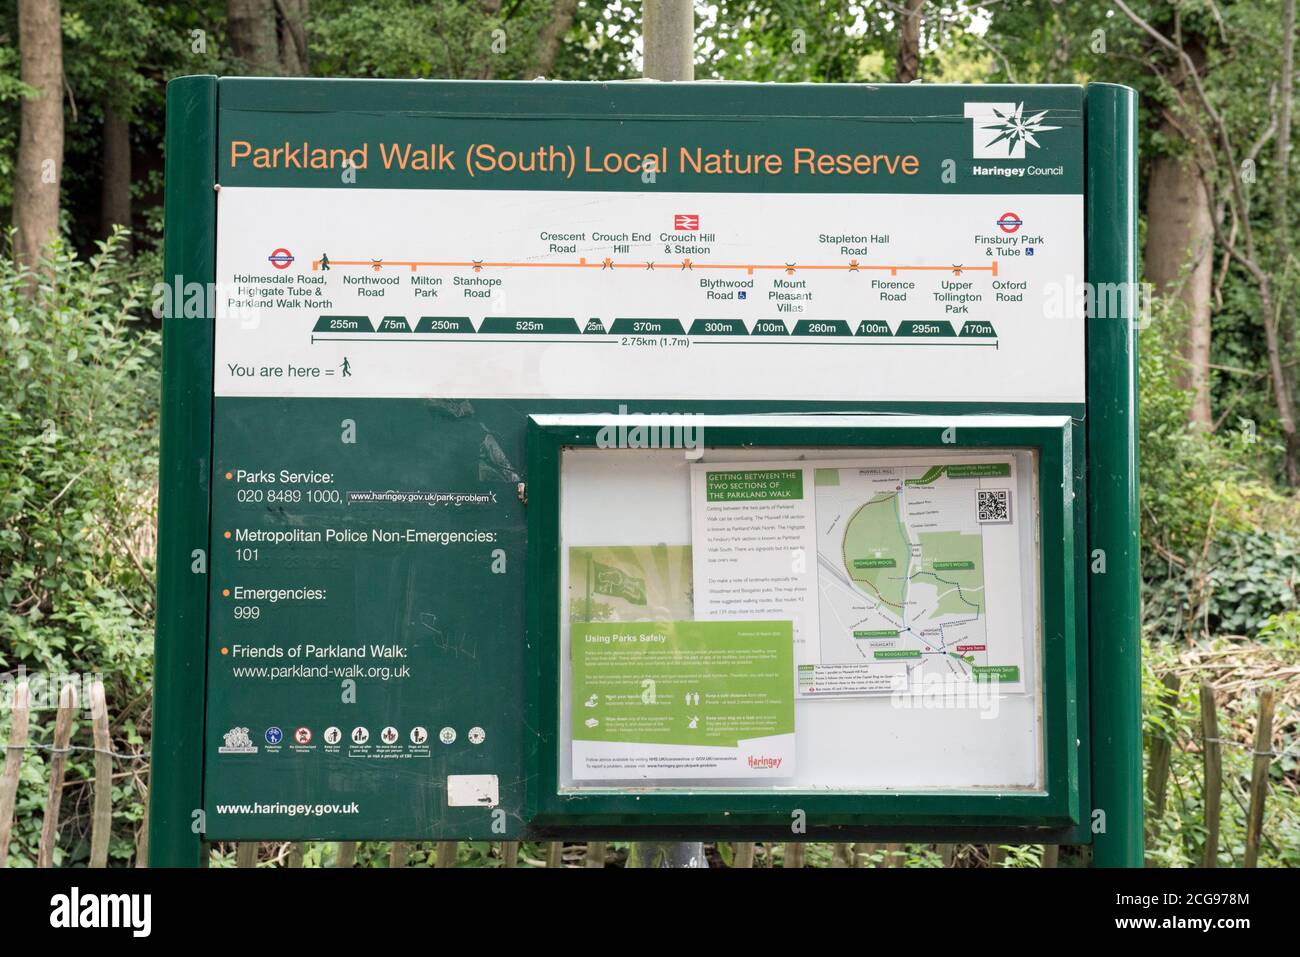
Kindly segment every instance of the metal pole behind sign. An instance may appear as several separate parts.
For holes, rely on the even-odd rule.
[[[694,43],[694,7],[690,0],[645,0],[643,7],[643,74],[646,78],[664,81],[690,81],[694,79],[693,47]],[[626,865],[630,868],[698,868],[707,867],[701,842],[635,842],[630,847]]]
[[[707,867],[703,852],[703,844],[699,842],[636,842],[631,845],[625,867],[632,868],[688,868]]]
[[[690,81],[694,79],[693,45],[694,41],[694,16],[693,3],[682,0],[646,0],[643,4],[643,76],[649,79],[668,81]]]

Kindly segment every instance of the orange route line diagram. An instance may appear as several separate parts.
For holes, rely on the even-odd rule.
[[[760,270],[782,271],[789,275],[808,270],[855,272],[882,271],[894,276],[901,272],[929,271],[947,272],[957,277],[968,272],[986,272],[995,278],[999,275],[998,260],[994,258],[988,265],[976,266],[959,264],[941,265],[900,265],[864,264],[854,260],[847,263],[823,265],[789,263],[775,264],[733,264],[698,262],[687,258],[678,261],[662,262],[656,261],[616,262],[608,258],[596,262],[581,258],[576,262],[496,262],[479,260],[459,261],[343,260],[328,259],[328,266],[366,266],[377,272],[387,268],[408,268],[412,273],[424,268],[469,268],[476,272],[486,268],[596,269],[601,270],[635,269],[653,271],[658,267],[683,271],[708,270],[742,270],[751,275]],[[312,271],[320,271],[323,260],[312,260]]]

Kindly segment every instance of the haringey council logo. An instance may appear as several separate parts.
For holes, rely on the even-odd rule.
[[[1044,110],[1025,116],[1024,102],[968,103],[964,107],[964,116],[972,121],[972,141],[973,157],[977,159],[1009,159],[1024,160],[1026,153],[1026,144],[1038,148],[1042,147],[1035,135],[1062,128],[1058,126],[1043,124],[1049,110]]]

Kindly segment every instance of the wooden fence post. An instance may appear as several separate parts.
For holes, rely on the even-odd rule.
[[[949,843],[938,845],[938,848],[943,868],[952,868],[956,853],[956,845]]]
[[[754,865],[755,851],[755,844],[748,842],[742,842],[734,845],[733,850],[733,861],[732,866],[735,868],[752,869]]]
[[[990,845],[988,853],[989,863],[989,867],[1000,867],[1004,865],[1007,855],[1006,849],[1004,845]]]
[[[456,866],[457,852],[457,842],[447,841],[437,842],[436,849],[436,867],[441,868],[449,868]]]
[[[1274,691],[1266,688],[1260,692],[1258,717],[1254,745],[1254,761],[1252,771],[1244,867],[1256,867],[1262,830],[1269,769],[1272,759],[1271,751],[1272,727],[1274,712]]]
[[[41,832],[37,866],[41,868],[53,867],[61,805],[62,791],[74,712],[78,704],[76,689],[71,683],[65,683],[60,690],[54,737],[49,766],[49,784],[45,814]]]
[[[391,847],[389,864],[390,868],[403,868],[407,866],[411,851],[411,844],[407,842],[398,841],[393,843]]]
[[[1040,860],[1040,867],[1045,868],[1054,868],[1058,867],[1059,855],[1059,846],[1054,844],[1043,845],[1042,854]]]
[[[0,868],[7,866],[7,854],[12,832],[12,826],[21,766],[26,753],[30,707],[29,685],[25,680],[14,685],[12,695],[12,719],[5,756],[3,775],[0,779]]]
[[[339,842],[337,849],[335,864],[335,868],[352,868],[355,864],[358,846],[357,842]]]
[[[1150,831],[1155,832],[1164,813],[1173,742],[1170,738],[1162,735],[1157,737],[1151,742],[1148,781],[1148,790],[1153,809]],[[1177,707],[1177,698],[1181,680],[1175,673],[1168,673],[1162,680],[1164,688],[1159,697],[1160,704],[1165,715],[1172,715]]]
[[[147,868],[149,856],[149,793],[147,785],[141,783],[140,789],[144,807],[142,818],[137,832],[135,844],[135,868]]]
[[[94,764],[95,776],[89,867],[102,868],[107,866],[112,830],[112,766],[111,743],[105,691],[102,681],[96,679],[91,685],[89,694],[95,752]]]
[[[605,867],[606,848],[606,842],[587,842],[585,866],[591,868],[601,868]]]
[[[783,868],[804,868],[806,857],[804,844],[800,842],[791,842],[785,844],[783,859]]]
[[[292,842],[289,846],[286,858],[286,866],[290,868],[302,868],[305,854],[305,844],[301,842]]]
[[[546,863],[546,868],[561,868],[564,866],[563,861],[563,842],[554,841],[548,843]]]
[[[1199,689],[1202,732],[1202,742],[1204,766],[1203,784],[1204,794],[1204,817],[1206,825],[1206,837],[1201,864],[1204,868],[1215,868],[1217,863],[1221,810],[1222,772],[1222,753],[1217,721],[1217,711],[1213,687],[1209,683],[1202,682]]]
[[[516,841],[506,841],[501,843],[501,852],[502,866],[506,868],[513,868],[517,867],[520,842]]]
[[[259,846],[258,842],[244,841],[238,843],[236,847],[236,866],[240,868],[255,868],[257,864],[257,859]]]

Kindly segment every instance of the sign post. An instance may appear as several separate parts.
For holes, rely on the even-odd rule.
[[[643,840],[641,857],[701,859],[698,840],[973,841],[1091,844],[1098,864],[1141,864],[1134,317],[1133,93],[1115,86],[886,86],[346,81],[182,78],[169,86],[163,446],[151,846],[156,864],[201,865],[205,840]]]
[[[664,81],[694,81],[694,4],[688,0],[649,0],[643,6],[643,48],[644,76],[648,79]],[[627,865],[637,867],[705,867],[706,863],[702,842],[637,842],[631,846]]]
[[[1136,338],[1133,331],[1139,315],[1136,297],[1131,294],[1118,300],[1121,310],[1108,321],[1098,316],[1088,325],[1089,429],[1089,605],[1093,621],[1111,623],[1113,627],[1093,627],[1091,649],[1094,806],[1091,823],[1095,862],[1100,866],[1143,867],[1143,828],[1139,538],[1138,491]],[[1137,290],[1135,225],[1137,220],[1136,141],[1136,96],[1131,90],[1108,83],[1088,87],[1088,279],[1096,288]]]

